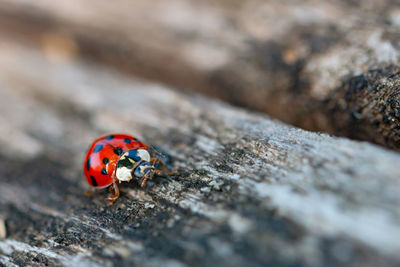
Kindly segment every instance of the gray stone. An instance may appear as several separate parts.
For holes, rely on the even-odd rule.
[[[246,111],[199,95],[179,92],[165,86],[121,74],[108,67],[91,64],[75,59],[55,61],[39,51],[3,38],[0,51],[0,216],[5,222],[7,237],[0,241],[0,264],[7,266],[23,265],[44,266],[188,266],[398,266],[400,262],[400,154],[373,145],[306,131],[287,125],[261,114]],[[175,175],[156,177],[143,189],[133,182],[121,185],[121,197],[111,206],[106,205],[106,192],[85,196],[88,186],[82,173],[83,158],[89,143],[105,132],[125,132],[136,136],[152,146],[160,155],[169,168],[180,168]]]

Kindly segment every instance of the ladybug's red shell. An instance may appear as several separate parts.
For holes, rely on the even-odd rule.
[[[111,134],[100,137],[92,143],[85,158],[83,169],[87,180],[90,185],[96,187],[106,187],[112,184],[114,178],[116,166],[121,155],[125,152],[129,150],[144,149],[148,150],[149,147],[135,138],[131,136],[123,134]]]

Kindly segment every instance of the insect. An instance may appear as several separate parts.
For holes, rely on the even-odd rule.
[[[88,183],[96,189],[100,189],[109,187],[110,195],[106,198],[111,205],[119,196],[119,192],[118,183],[124,182],[128,182],[133,179],[137,180],[141,187],[145,187],[146,181],[153,178],[154,174],[159,175],[163,173],[170,174],[174,173],[176,170],[171,171],[167,170],[163,163],[157,158],[148,153],[149,146],[141,142],[137,138],[124,134],[110,134],[101,137],[94,141],[90,147],[84,161],[83,169]],[[161,167],[162,171],[155,168],[156,163]]]

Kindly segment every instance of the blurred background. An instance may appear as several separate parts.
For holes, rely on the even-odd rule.
[[[399,261],[399,193],[398,167],[400,143],[400,2],[395,0],[58,0],[0,0],[0,263],[52,265],[51,257],[67,266],[94,259],[94,265],[125,263],[125,266],[160,266],[168,259],[171,266],[181,266],[175,259],[190,263],[221,263],[284,266],[396,266]],[[155,180],[155,185],[142,190],[133,183],[121,187],[121,197],[113,207],[105,207],[106,192],[90,197],[83,195],[88,186],[82,172],[82,163],[86,148],[96,137],[107,132],[126,132],[138,137],[164,154],[168,168],[181,167],[174,177]],[[371,142],[393,151],[387,151],[371,146],[289,128],[253,113],[249,115],[225,107],[224,102],[305,129]],[[208,103],[214,111],[227,112],[228,116],[217,116],[204,110]],[[216,104],[208,99],[220,99],[223,103]],[[254,133],[243,120],[249,119]],[[225,117],[233,121],[220,122]],[[244,114],[235,121],[236,114]]]
[[[374,142],[396,150],[400,149],[400,104],[397,81],[399,59],[400,21],[400,9],[395,0],[365,1],[337,0],[333,1],[317,0],[206,0],[202,1],[186,0],[138,0],[134,1],[122,0],[111,1],[101,0],[34,0],[0,0],[1,65],[5,68],[12,64],[21,69],[28,62],[14,60],[9,50],[21,49],[18,55],[29,48],[40,52],[51,64],[65,64],[78,60],[82,60],[91,64],[104,64],[133,76],[151,80],[183,90],[199,92],[249,109],[264,112],[285,122],[313,131],[323,131],[337,135]],[[85,96],[84,88],[79,91]],[[385,83],[390,78],[391,84]]]

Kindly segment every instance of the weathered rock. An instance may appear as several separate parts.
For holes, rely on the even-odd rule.
[[[373,145],[309,132],[285,125],[264,115],[253,113],[193,94],[186,94],[155,84],[122,75],[109,68],[74,60],[60,62],[37,51],[2,38],[0,53],[0,153],[0,216],[6,224],[6,238],[0,241],[0,265],[57,266],[133,266],[244,266],[397,266],[400,262],[400,168],[400,155]],[[131,133],[153,145],[170,168],[179,166],[179,172],[169,177],[157,177],[143,190],[133,183],[121,185],[122,195],[111,207],[105,205],[105,192],[88,197],[84,195],[87,186],[81,170],[83,157],[90,142],[99,135],[109,131]]]
[[[79,51],[83,55],[112,64],[141,76],[171,84],[179,88],[187,88],[221,98],[235,104],[265,112],[283,121],[311,130],[316,130],[374,142],[396,150],[400,149],[399,130],[400,122],[396,113],[400,106],[397,84],[397,68],[399,64],[399,10],[397,1],[331,1],[319,0],[265,1],[258,0],[236,1],[191,1],[179,0],[137,1],[130,3],[123,1],[56,1],[40,0],[32,2],[2,0],[0,4],[0,14],[1,26],[14,34],[22,32],[25,40],[35,41],[51,54],[55,46],[60,46],[71,53]],[[364,82],[353,82],[361,77],[366,77]],[[381,113],[383,106],[392,108]],[[379,72],[378,77],[369,74]]]

